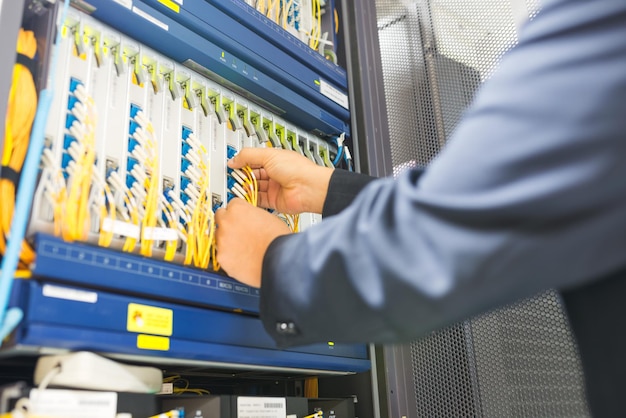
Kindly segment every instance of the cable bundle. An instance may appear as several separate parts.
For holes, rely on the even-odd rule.
[[[215,253],[215,227],[213,205],[214,205],[210,191],[210,168],[208,152],[191,131],[183,129],[183,163],[181,181],[181,197],[185,199],[185,203],[171,190],[167,193],[173,207],[179,208],[184,224],[183,228],[186,245],[184,264],[207,269],[211,261],[214,270],[219,270]]]
[[[130,154],[137,163],[129,164],[133,159],[129,158],[127,170],[134,180],[130,189],[137,202],[137,205],[141,219],[141,235],[140,254],[148,257],[152,256],[154,241],[162,237],[157,232],[156,228],[159,211],[159,159],[153,125],[140,109],[134,116],[134,121],[137,125],[132,133],[132,139],[137,142],[131,141],[129,147]],[[176,243],[176,234],[173,238],[175,249]]]
[[[116,211],[113,194],[96,167],[96,157],[95,136],[97,117],[95,104],[82,83],[75,79],[71,79],[70,84],[66,120],[66,129],[63,140],[63,150],[60,167],[50,147],[44,147],[41,158],[42,168],[41,184],[44,197],[51,207],[55,234],[67,241],[87,241],[90,231],[100,231],[99,246],[109,246],[113,238],[113,233],[105,226],[107,222],[115,221]]]
[[[313,0],[309,1],[297,0],[256,0],[253,4],[256,10],[286,30],[297,36],[302,35],[301,40],[307,42],[309,47],[317,51],[320,46],[322,35],[321,17],[323,12],[322,8],[323,4],[322,0]],[[303,18],[303,13],[308,14]],[[310,10],[306,10],[310,4]],[[310,21],[310,28],[307,23]]]
[[[30,133],[37,106],[37,94],[31,68],[37,49],[36,39],[32,31],[19,30],[17,45],[18,60],[14,67],[10,92],[5,126],[4,147],[0,172],[0,194],[2,201],[0,212],[0,227],[2,233],[0,237],[0,252],[4,254],[9,236],[15,205],[16,188],[29,144]],[[34,261],[35,255],[33,250],[27,243],[23,241],[20,257],[19,267],[24,268]]]
[[[229,179],[228,183],[229,189],[234,195],[243,199],[254,206],[257,206],[258,202],[258,184],[253,171],[249,166],[247,166],[240,169],[229,170]]]
[[[69,129],[70,136],[66,134],[65,141],[71,141],[65,149],[64,161],[66,161],[67,191],[61,210],[61,235],[66,241],[87,240],[90,227],[90,193],[96,157],[95,146],[95,128],[97,123],[95,105],[82,84],[77,84],[73,92],[78,100],[74,102],[71,112],[75,119]],[[66,156],[70,157],[68,162]]]

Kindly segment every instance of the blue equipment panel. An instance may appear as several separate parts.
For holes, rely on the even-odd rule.
[[[248,315],[184,306],[128,296],[40,282],[34,280],[16,280],[11,305],[22,307],[25,317],[20,326],[12,335],[8,345],[24,345],[137,355],[199,360],[212,362],[271,367],[325,370],[340,372],[356,372],[368,370],[370,366],[365,345],[322,344],[277,351],[274,343],[264,330],[259,319]],[[161,334],[167,345],[160,347],[140,348],[140,336],[146,334],[130,325],[136,305],[171,313],[171,332]]]
[[[259,12],[242,0],[203,0],[209,2],[260,36],[272,43],[276,46],[312,68],[317,68],[338,85],[343,87],[347,87],[347,78],[345,70],[339,66],[328,60],[322,55],[310,48],[309,46],[286,31],[270,19]],[[330,10],[334,9],[333,1],[330,1]],[[185,7],[190,3],[187,0]]]
[[[259,290],[242,284],[226,276],[180,265],[81,243],[69,243],[55,237],[38,233],[35,237],[35,246],[37,253],[37,260],[32,271],[34,275],[76,284],[90,288],[110,289],[119,292],[142,295],[195,305],[214,307],[230,310],[258,313],[259,305]]]
[[[344,132],[349,134],[349,111],[320,93],[320,78],[324,79],[323,74],[315,72],[240,25],[229,17],[202,0],[190,3],[208,16],[212,25],[218,25],[221,31],[183,8],[177,13],[155,0],[135,0],[131,8],[124,7],[114,0],[90,0],[90,4],[96,8],[90,15],[152,48],[227,86],[248,99],[266,106],[286,119],[308,131],[316,132],[324,136],[337,136]],[[241,44],[225,34],[232,33],[245,37],[246,45]],[[155,9],[148,2],[159,8]],[[341,88],[334,87],[341,93]],[[194,61],[190,66],[188,60]]]

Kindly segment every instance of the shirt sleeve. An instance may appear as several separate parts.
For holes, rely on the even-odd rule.
[[[332,174],[329,184],[327,193],[322,212],[323,217],[331,216],[340,212],[349,205],[363,188],[375,179],[374,177],[339,169],[335,169]]]
[[[564,288],[599,278],[626,265],[626,1],[551,1],[522,31],[519,45],[503,57],[498,72],[483,86],[446,147],[420,178],[416,171],[407,171],[396,180],[384,179],[370,182],[347,208],[305,232],[276,239],[265,254],[261,292],[261,320],[281,347],[323,341],[360,342],[398,342],[412,340],[430,331],[549,288]]]

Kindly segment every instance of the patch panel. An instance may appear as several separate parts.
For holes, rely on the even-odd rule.
[[[328,143],[247,100],[236,93],[170,60],[79,12],[73,11],[63,27],[62,66],[57,82],[69,94],[56,99],[55,109],[67,109],[51,116],[47,129],[50,145],[47,159],[57,165],[67,183],[75,163],[77,126],[83,103],[75,92],[88,99],[98,116],[94,129],[94,156],[91,176],[101,184],[97,201],[91,202],[89,233],[81,240],[108,245],[125,251],[207,268],[211,243],[208,237],[190,236],[191,222],[201,220],[211,225],[212,213],[235,196],[243,196],[249,188],[243,171],[233,178],[225,162],[242,148],[271,146],[294,150],[318,163],[327,164],[330,151]],[[57,229],[54,207],[33,211],[30,233],[38,232],[53,233]],[[42,186],[38,191],[35,205],[45,206],[46,189]],[[95,81],[108,80],[108,89]],[[49,173],[47,178],[55,178],[55,173]]]
[[[252,45],[241,45],[242,40],[250,40],[251,36],[235,36],[233,30],[241,30],[241,25],[228,17],[221,19],[222,13],[202,0],[186,2],[178,14],[156,1],[135,1],[128,9],[122,3],[108,0],[94,0],[89,3],[94,6],[93,16],[179,62],[210,79],[216,81],[245,98],[289,119],[306,130],[327,137],[349,131],[345,71],[343,77],[343,85],[332,80],[327,81],[330,76],[325,69],[321,72],[306,69],[294,71],[300,64],[295,61],[292,66],[285,61],[289,57],[281,52],[273,58],[268,58],[262,47],[257,48]],[[212,10],[202,14],[187,13],[186,5],[203,8],[208,5]],[[217,30],[206,29],[217,23],[221,24]],[[338,94],[328,95],[324,85]],[[229,33],[228,38],[212,39]],[[345,98],[337,103],[337,96]],[[305,72],[310,75],[303,78]],[[259,39],[256,35],[251,39]]]

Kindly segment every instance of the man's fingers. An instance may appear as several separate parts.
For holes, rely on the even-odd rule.
[[[242,148],[233,158],[228,161],[228,166],[231,168],[241,168],[249,165],[252,168],[259,168],[265,166],[272,153],[276,150],[264,148]]]

